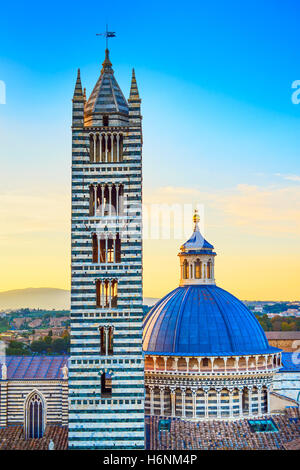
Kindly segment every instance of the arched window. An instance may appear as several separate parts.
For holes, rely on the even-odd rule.
[[[99,241],[100,252],[99,263],[119,263],[121,260],[121,243],[119,233],[114,236],[109,236],[106,238],[101,238]],[[97,260],[92,262],[98,262],[98,241],[97,244]],[[94,261],[94,256],[93,259]]]
[[[43,436],[45,423],[44,422],[44,403],[42,398],[38,392],[32,394],[29,398],[27,402],[26,409],[26,438],[40,438]]]
[[[89,188],[89,214],[90,216],[94,216],[95,214],[95,194],[96,192],[93,185],[92,184]]]
[[[103,355],[113,355],[113,334],[114,328],[111,326],[102,326],[99,328],[100,336],[100,354]]]
[[[117,291],[117,281],[113,279],[112,284],[111,301],[111,305],[112,307],[116,307],[117,305],[118,292]]]
[[[92,134],[90,134],[89,137],[90,156],[90,162],[94,162],[95,160],[95,144],[94,135]]]
[[[117,307],[117,296],[118,298],[117,289],[117,280],[101,280],[97,279],[96,282],[96,308],[113,308]]]
[[[207,278],[210,279],[211,277],[211,261],[208,261],[207,266]]]
[[[209,365],[209,359],[208,358],[204,358],[203,361],[203,367],[208,367]]]
[[[93,263],[97,263],[98,261],[98,244],[97,235],[94,233],[92,236],[92,257]]]
[[[202,266],[201,266],[202,264],[200,260],[198,258],[195,263],[195,277],[196,279],[200,279],[201,277]]]
[[[184,279],[188,279],[189,277],[189,266],[187,260],[184,260],[183,265],[183,277]]]
[[[120,134],[119,141],[119,161],[122,162],[123,160],[123,136],[124,135]]]

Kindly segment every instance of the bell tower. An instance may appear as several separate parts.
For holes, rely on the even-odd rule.
[[[182,245],[180,253],[178,255],[180,259],[180,286],[203,285],[215,285],[214,268],[214,259],[216,255],[213,245],[212,245],[204,239],[199,229],[200,218],[196,209],[193,217],[194,227],[193,233],[189,240]]]
[[[71,302],[71,351],[69,375],[69,449],[144,449],[144,368],[142,350],[142,322],[143,318],[142,299],[142,118],[140,110],[141,102],[134,71],[132,73],[130,95],[127,102],[115,78],[107,48],[100,75],[89,98],[82,89],[80,71],[78,71],[73,99],[72,128],[72,190],[71,267],[72,271]]]

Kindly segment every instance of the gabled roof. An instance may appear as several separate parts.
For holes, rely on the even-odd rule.
[[[128,104],[115,78],[111,63],[109,57],[109,52],[106,48],[105,54],[105,58],[101,72],[101,74],[85,106],[85,114],[90,115],[94,113],[101,114],[123,114],[128,115]]]
[[[5,361],[7,368],[7,380],[18,380],[22,379],[31,380],[44,380],[63,379],[62,368],[68,365],[68,356],[5,356],[0,358],[0,366]],[[1,372],[0,374],[0,380],[1,378]]]

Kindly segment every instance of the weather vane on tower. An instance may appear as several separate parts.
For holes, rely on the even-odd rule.
[[[106,25],[106,31],[102,33],[98,33],[95,35],[100,36],[104,36],[106,39],[106,49],[108,49],[108,38],[111,38],[116,37],[116,33],[111,31],[108,31],[108,25]]]

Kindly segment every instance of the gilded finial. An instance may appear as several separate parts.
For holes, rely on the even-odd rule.
[[[196,224],[198,224],[200,221],[200,217],[197,210],[195,210],[193,218],[193,222]]]

